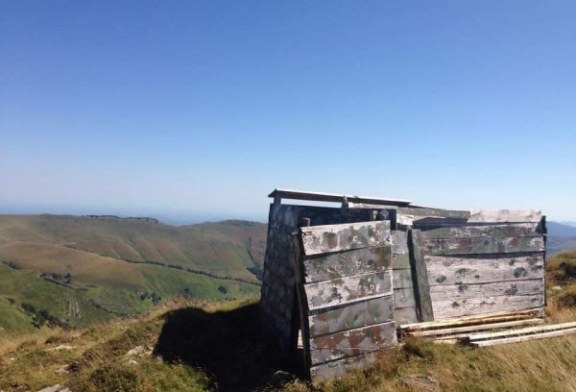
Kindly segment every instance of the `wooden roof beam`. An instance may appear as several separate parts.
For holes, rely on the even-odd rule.
[[[367,204],[381,206],[407,206],[411,204],[411,201],[396,199],[386,199],[352,195],[346,195],[330,193],[311,192],[283,189],[275,189],[269,196],[270,198],[274,198],[275,203],[280,203],[282,199],[302,200],[311,201],[346,203],[350,203]]]

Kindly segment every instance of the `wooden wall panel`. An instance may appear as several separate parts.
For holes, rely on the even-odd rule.
[[[337,362],[340,367],[359,362],[367,362],[371,352],[394,346],[397,342],[394,315],[392,256],[393,241],[390,230],[390,221],[373,221],[359,223],[338,225],[301,227],[303,251],[302,268],[304,280],[301,284],[303,297],[301,306],[307,309],[307,328],[304,345],[307,351],[313,377],[332,374]]]
[[[373,222],[362,222],[354,224],[342,225],[334,225],[314,226],[302,228],[302,240],[304,248],[304,252],[306,256],[318,254],[370,247],[378,247],[391,245],[390,228],[390,221],[375,221]]]
[[[389,322],[347,331],[316,337],[310,339],[310,352],[312,365],[315,365],[347,357],[352,357],[394,346],[397,343],[395,322]]]
[[[317,336],[345,330],[354,329],[385,322],[393,319],[394,303],[392,296],[385,296],[336,307],[329,308],[311,312],[309,316],[309,326],[310,336]]]
[[[304,284],[304,288],[307,298],[308,309],[313,310],[352,303],[373,298],[386,296],[392,294],[392,273],[390,269],[384,272],[348,277],[343,277],[327,281]]]

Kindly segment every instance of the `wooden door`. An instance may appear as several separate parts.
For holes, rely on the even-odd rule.
[[[394,318],[394,309],[390,221],[375,221],[346,224],[306,227],[301,228],[297,266],[298,300],[301,312],[304,351],[312,377],[316,379],[342,373],[346,368],[355,364],[370,362],[374,359],[378,350],[394,346],[397,342]]]

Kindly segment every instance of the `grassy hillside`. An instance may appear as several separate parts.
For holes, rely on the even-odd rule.
[[[0,258],[11,257],[14,253],[25,254],[32,250],[27,244],[45,244],[79,250],[116,259],[135,262],[148,262],[181,267],[214,275],[218,277],[234,278],[257,282],[255,274],[249,271],[262,266],[265,249],[266,225],[254,222],[236,221],[229,221],[177,227],[163,224],[153,219],[125,219],[106,217],[85,217],[45,215],[13,216],[0,216]]]
[[[236,298],[257,293],[259,289],[255,275],[262,264],[266,225],[251,222],[231,221],[183,227],[172,227],[153,220],[54,216],[0,216],[0,339],[10,339],[15,333],[28,332],[35,328],[58,325],[85,326],[96,320],[106,320],[119,316],[131,316],[145,311],[161,301],[174,297],[215,299]]]
[[[249,301],[183,301],[167,303],[145,316],[71,332],[64,331],[18,339],[0,347],[0,390],[9,391],[36,390],[58,384],[70,387],[72,391],[233,391],[336,392],[359,391],[377,392],[440,391],[576,391],[575,357],[576,335],[478,349],[470,347],[442,345],[420,340],[409,340],[402,346],[382,353],[377,363],[366,368],[351,370],[344,376],[313,386],[298,377],[298,373],[283,362],[274,348],[261,333],[256,298]],[[576,288],[576,253],[566,253],[553,259],[547,266],[549,298],[548,315],[551,322],[576,320],[576,304],[563,299],[563,294]]]

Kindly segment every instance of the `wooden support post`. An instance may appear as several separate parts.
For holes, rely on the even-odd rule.
[[[292,234],[292,248],[294,275],[298,314],[298,318],[300,322],[300,328],[302,336],[303,346],[303,369],[306,377],[311,378],[310,371],[311,364],[310,343],[309,323],[308,318],[308,307],[304,290],[304,275],[302,257],[303,254],[301,242],[301,231],[299,230]],[[304,217],[300,219],[300,226],[305,227],[310,226],[310,218]]]
[[[422,250],[420,246],[420,230],[416,229],[411,229],[408,233],[409,240],[410,260],[415,299],[419,321],[423,322],[435,320],[434,319],[432,304],[430,294],[427,271],[423,256]]]

